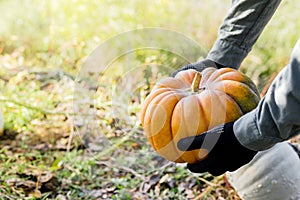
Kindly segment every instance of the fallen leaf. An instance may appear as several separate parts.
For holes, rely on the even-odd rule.
[[[38,190],[34,190],[30,192],[29,192],[28,196],[31,197],[37,198],[41,198],[42,197],[42,193]]]
[[[36,187],[36,182],[29,180],[24,180],[17,178],[13,178],[6,181],[6,183],[12,187],[18,188],[19,189],[23,189],[25,191],[31,191],[35,189]]]
[[[44,181],[43,179],[44,182],[42,182],[41,189],[43,192],[52,191],[57,191],[60,187],[61,183],[59,181],[57,177],[51,174],[52,175],[48,174],[50,175],[43,177]]]
[[[147,192],[154,188],[154,186],[158,184],[161,178],[161,175],[159,174],[154,174],[152,175],[147,177],[145,181],[141,184],[140,190],[144,192]]]
[[[61,194],[58,194],[55,199],[58,200],[67,200],[67,197]]]

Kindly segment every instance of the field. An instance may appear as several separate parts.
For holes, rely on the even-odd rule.
[[[100,0],[51,0],[0,0],[0,109],[3,113],[5,130],[0,137],[0,199],[188,199],[240,199],[228,184],[225,176],[214,177],[207,173],[201,174],[192,174],[181,164],[170,163],[157,155],[152,149],[144,135],[140,120],[141,104],[156,81],[171,74],[175,69],[189,62],[193,62],[206,55],[217,36],[217,30],[230,6],[230,1],[206,1],[192,0],[188,1],[148,0],[142,1]],[[288,62],[291,51],[299,36],[300,25],[297,21],[299,17],[300,1],[288,0],[282,3],[251,52],[241,66],[241,70],[253,79],[262,94],[266,91],[271,81]]]

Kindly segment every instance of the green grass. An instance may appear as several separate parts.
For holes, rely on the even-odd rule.
[[[158,27],[179,32],[195,41],[206,51],[210,49],[217,35],[217,30],[229,7],[230,1],[168,1],[164,0],[128,1],[115,0],[111,1],[59,0],[48,1],[44,0],[1,0],[0,5],[1,18],[0,26],[0,108],[5,118],[5,133],[0,140],[0,199],[141,199],[155,199],[159,197],[163,199],[185,199],[189,196],[194,198],[201,194],[201,199],[215,199],[219,198],[232,199],[237,195],[225,185],[224,177],[212,177],[207,174],[202,174],[198,177],[190,173],[181,165],[169,165],[153,151],[143,134],[139,120],[140,105],[153,83],[172,72],[168,67],[176,68],[188,62],[183,58],[163,49],[137,49],[116,58],[102,77],[81,80],[83,84],[87,83],[98,87],[85,89],[82,98],[91,99],[87,102],[83,102],[80,113],[74,111],[74,88],[83,63],[96,47],[109,39],[127,31],[150,27]],[[287,64],[293,46],[297,40],[299,27],[298,23],[300,3],[295,0],[288,0],[283,2],[249,55],[243,63],[241,69],[253,79],[262,91],[269,78]],[[46,174],[52,177],[47,183],[39,179]],[[162,45],[170,41],[160,40]],[[199,55],[190,55],[196,60]]]

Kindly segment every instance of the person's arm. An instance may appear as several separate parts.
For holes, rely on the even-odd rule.
[[[221,65],[238,69],[241,63],[251,50],[253,45],[261,34],[264,28],[274,13],[281,1],[282,0],[233,0],[231,8],[219,30],[218,37],[212,48],[208,54],[207,59],[211,60]]]
[[[237,69],[248,54],[251,51],[252,47],[275,12],[281,1],[282,0],[232,0],[232,5],[218,32],[218,37],[205,60],[198,62],[192,63],[182,67],[174,72],[171,76],[175,76],[180,71],[190,69],[194,69],[201,72],[203,70],[208,67],[222,68],[223,67],[229,67]]]
[[[290,63],[280,72],[272,83],[268,91],[265,96],[261,101],[256,109],[251,112],[246,114],[236,121],[233,128],[235,135],[240,143],[246,147],[253,150],[264,150],[279,142],[286,140],[300,133],[300,40],[298,40],[297,44],[296,44],[291,57]]]

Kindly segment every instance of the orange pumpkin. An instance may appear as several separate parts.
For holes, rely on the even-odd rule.
[[[181,139],[190,136],[194,136],[221,124],[234,121],[243,115],[256,107],[259,101],[259,94],[255,85],[250,78],[236,70],[229,68],[216,69],[214,68],[207,68],[200,73],[194,70],[188,70],[179,72],[174,78],[170,77],[163,79],[156,84],[144,102],[141,115],[142,125],[149,140],[154,149],[162,156],[170,161],[194,163],[206,157],[208,152],[207,148],[185,152],[181,151],[177,148],[177,142]]]

